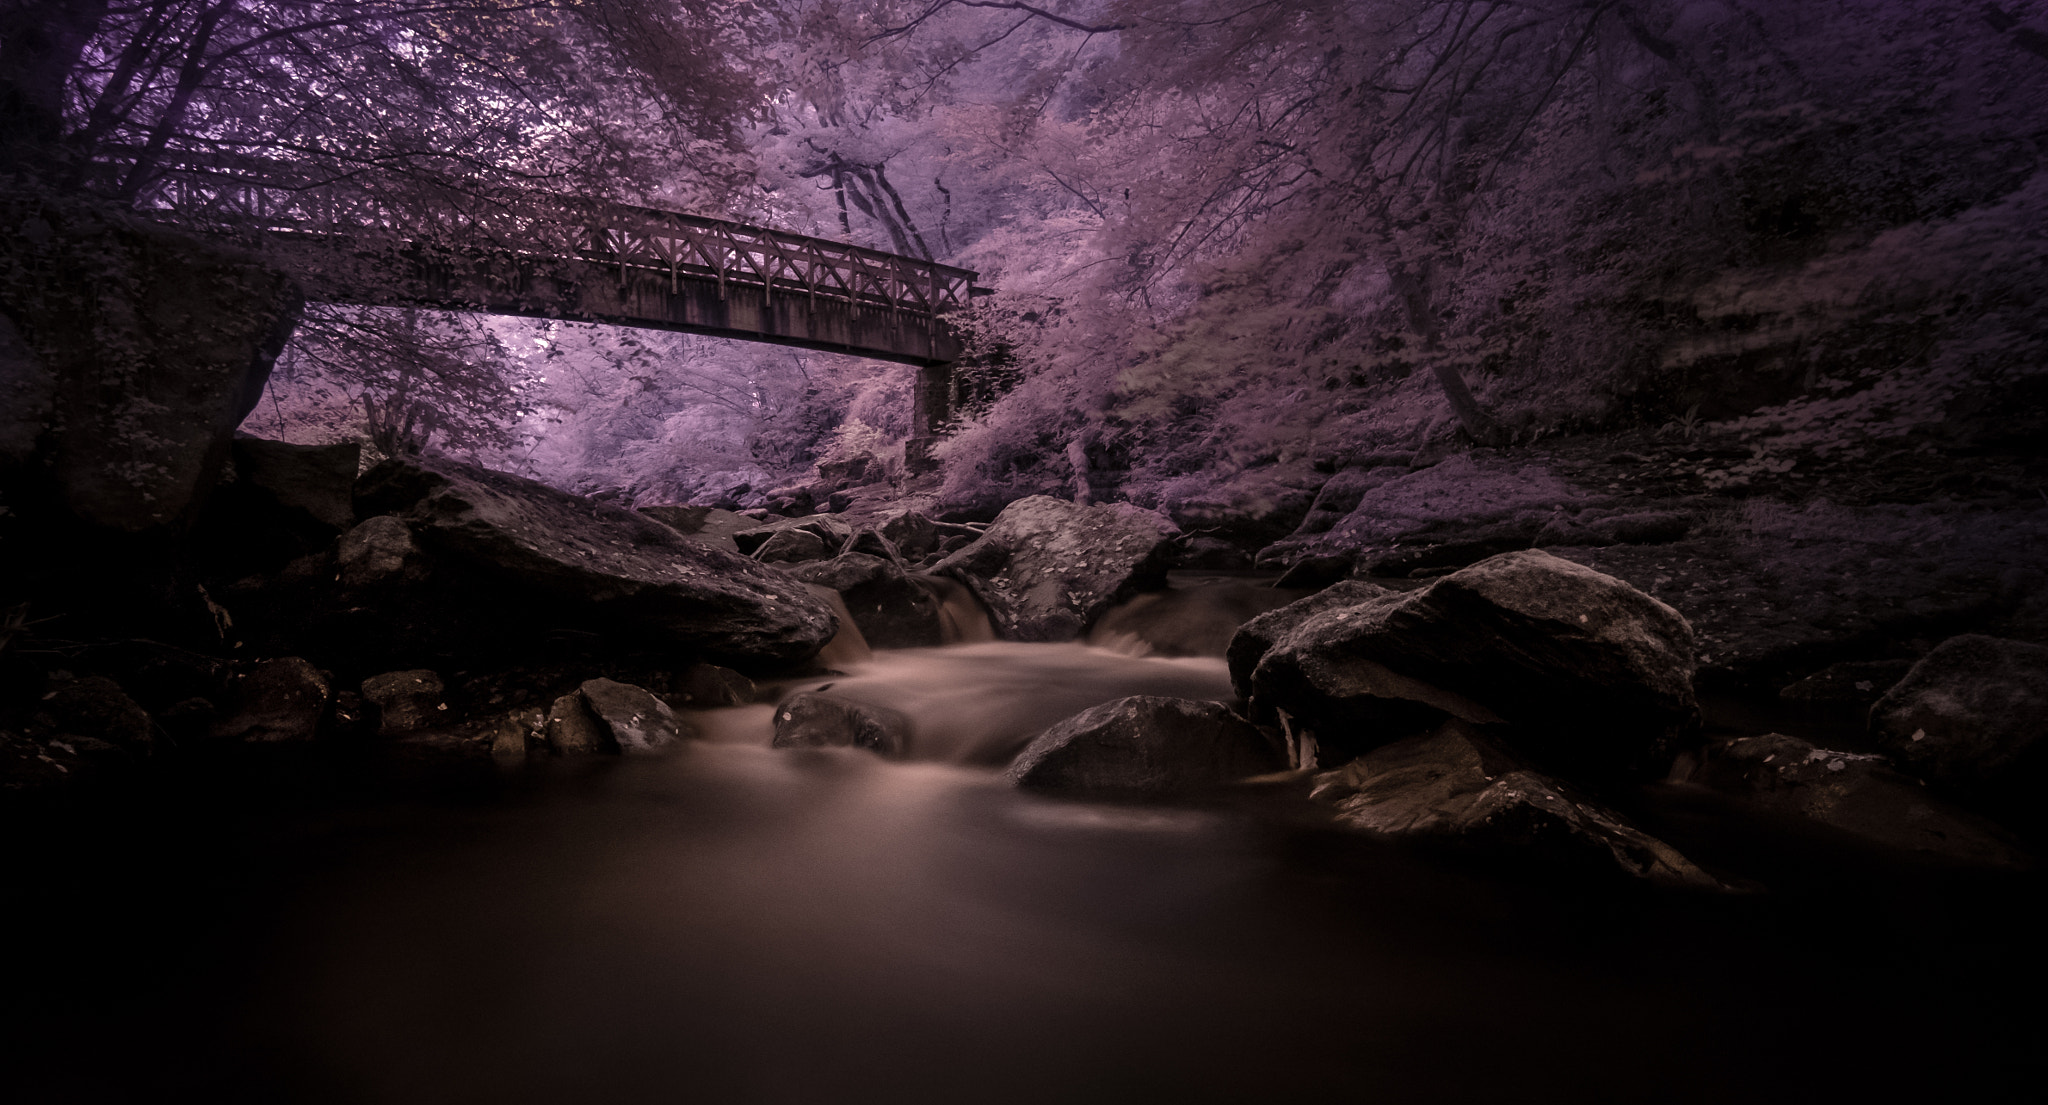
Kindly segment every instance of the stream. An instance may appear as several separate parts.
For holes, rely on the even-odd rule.
[[[911,763],[846,749],[770,750],[768,705],[693,715],[705,738],[663,757],[555,761],[512,775],[477,774],[429,790],[392,784],[370,767],[338,784],[281,760],[259,778],[190,777],[11,818],[16,858],[6,873],[6,1050],[19,1101],[932,1103],[1386,1101],[1730,1102],[1995,1099],[2024,1044],[1996,1011],[2007,1000],[2038,1001],[2041,939],[2011,887],[1908,871],[1879,878],[1822,854],[1773,894],[1711,899],[1585,885],[1454,862],[1329,828],[1285,787],[1255,787],[1199,805],[1122,805],[1053,800],[1012,790],[993,768],[1036,730],[1093,702],[1134,692],[1229,699],[1220,659],[1139,657],[1095,647],[984,642],[873,655],[803,684],[909,712],[919,727]]]

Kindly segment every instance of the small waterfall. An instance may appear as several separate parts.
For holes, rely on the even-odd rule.
[[[839,592],[821,584],[807,583],[806,587],[822,601],[831,607],[838,621],[837,633],[818,654],[816,662],[825,668],[840,669],[872,659],[873,651],[859,629]]]
[[[995,641],[995,636],[987,612],[979,601],[965,586],[954,580],[942,577],[920,574],[909,577],[930,591],[938,603],[941,626],[941,639],[944,644],[961,644]]]

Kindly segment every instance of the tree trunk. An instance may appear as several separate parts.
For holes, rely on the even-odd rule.
[[[1424,277],[1402,263],[1389,267],[1391,287],[1401,299],[1412,330],[1421,341],[1422,350],[1461,427],[1474,442],[1489,446],[1501,444],[1505,436],[1499,424],[1483,410],[1455,365],[1443,353],[1439,323],[1430,303]]]

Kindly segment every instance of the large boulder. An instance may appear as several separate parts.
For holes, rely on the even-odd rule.
[[[1935,797],[1922,782],[1904,774],[1880,756],[1820,748],[1797,738],[1776,733],[1711,743],[1689,780],[1737,797],[1757,808],[1812,820],[1882,848],[1974,866],[2018,869],[2032,863],[2018,843],[1995,825]]]
[[[1039,734],[1014,760],[1005,777],[1020,788],[1077,796],[1165,796],[1212,788],[1243,778],[1286,769],[1286,756],[1264,734],[1220,703],[1141,695],[1123,698],[1087,710]]]
[[[846,552],[831,560],[794,566],[789,574],[804,581],[828,587],[839,593],[850,616],[869,646],[877,648],[935,647],[943,643],[938,601],[931,590],[908,577],[894,561],[861,552]]]
[[[232,444],[234,483],[260,495],[280,510],[290,511],[327,530],[329,538],[356,524],[352,497],[359,466],[360,446],[353,442],[325,445],[301,445],[236,434]]]
[[[1879,748],[1912,773],[1974,801],[2037,819],[2042,815],[2033,810],[2048,754],[2048,646],[1969,633],[1951,638],[1928,653],[1871,708],[1870,731]]]
[[[356,488],[359,513],[398,515],[435,563],[482,585],[478,596],[498,606],[538,604],[601,633],[632,636],[649,644],[753,663],[786,663],[813,656],[837,629],[834,615],[799,582],[744,557],[710,548],[642,515],[563,493],[540,483],[443,459],[393,458],[365,475]]]
[[[1253,665],[1249,688],[1260,704],[1288,712],[1314,729],[1322,747],[1353,753],[1415,733],[1447,715],[1480,724],[1511,722],[1522,750],[1557,770],[1609,777],[1660,774],[1677,748],[1697,730],[1699,714],[1691,679],[1694,663],[1692,629],[1675,610],[1618,580],[1537,550],[1497,556],[1406,594],[1381,594],[1353,604],[1327,604],[1279,638]],[[1249,642],[1232,657],[1238,672],[1250,664],[1255,643]]]
[[[1317,776],[1311,796],[1332,805],[1340,825],[1383,837],[1429,841],[1511,860],[1527,860],[1600,875],[1619,874],[1656,884],[1710,890],[1723,889],[1722,884],[1665,843],[1641,831],[1616,812],[1586,798],[1566,784],[1535,771],[1509,751],[1462,722],[1451,721],[1427,736],[1411,737],[1377,748],[1336,770]]]
[[[1079,637],[1106,609],[1141,591],[1163,586],[1178,530],[1162,514],[1123,504],[1084,506],[1045,496],[1034,496],[1011,503],[979,539],[940,561],[931,572],[959,580],[984,603],[999,637],[1021,641],[1067,641]]]
[[[302,446],[236,434],[232,449],[232,464],[201,515],[189,542],[193,557],[214,578],[223,582],[275,571],[296,558],[325,551],[339,534],[355,524],[351,495],[358,469],[359,447],[353,443],[323,446]]]
[[[757,527],[755,521],[740,514],[710,506],[694,505],[657,505],[640,507],[638,511],[701,543],[732,552],[740,551],[732,534]]]
[[[1251,676],[1259,662],[1273,646],[1310,619],[1327,611],[1351,607],[1398,596],[1398,592],[1376,583],[1357,580],[1340,582],[1309,596],[1303,597],[1249,619],[1236,630],[1227,644],[1225,655],[1229,665],[1233,689],[1243,698],[1252,698]]]
[[[128,535],[180,532],[193,521],[228,460],[231,435],[257,403],[273,362],[296,325],[303,298],[289,276],[231,248],[83,205],[0,203],[0,305],[22,339],[0,361],[9,365],[4,382],[25,403],[5,433],[10,451],[29,439],[26,419],[42,411],[30,461],[16,468],[4,492],[13,510],[30,501],[52,521],[81,523],[92,531]]]

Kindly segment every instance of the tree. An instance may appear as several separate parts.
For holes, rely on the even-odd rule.
[[[1093,420],[1132,457],[1279,457],[1305,449],[1378,448],[1411,420],[1394,416],[1410,378],[1432,380],[1469,437],[1488,442],[1569,419],[1611,418],[1701,386],[1695,373],[1757,373],[1756,357],[1804,359],[1806,380],[1823,378],[1815,358],[1918,359],[1900,329],[1814,320],[1874,317],[1871,303],[1844,310],[1840,289],[1778,279],[1768,327],[1737,343],[1713,334],[1741,318],[1739,289],[1895,228],[1982,208],[1985,222],[2018,227],[2006,196],[2037,172],[2041,69],[2019,17],[1955,0],[1888,6],[1830,3],[1387,0],[1348,3],[1119,0],[1061,6],[923,1],[875,8],[883,39],[996,43],[948,77],[989,95],[1005,58],[1062,36],[1078,58],[1049,95],[1044,83],[978,108],[985,149],[1031,169],[1026,206],[1059,203],[1060,216],[986,235],[1009,253],[1005,293],[1029,286],[1071,307],[1064,325],[1044,331],[1033,363],[1095,365],[1100,387],[1061,378],[1055,390],[1101,406],[1094,412],[1019,393],[1018,417]],[[961,448],[957,461],[1000,466],[1002,454]],[[1977,281],[2011,285],[2022,270],[1995,266]],[[1898,325],[1924,315],[1900,304]]]
[[[81,190],[135,204],[166,179],[238,172],[293,188],[349,190],[415,213],[426,238],[446,211],[482,212],[540,191],[598,199],[661,200],[722,208],[750,177],[740,126],[760,108],[761,94],[746,61],[763,26],[745,4],[660,0],[0,0],[0,138],[28,178],[15,183],[62,196]],[[314,305],[280,367],[279,387],[309,403],[307,417],[327,419],[329,398],[347,396],[360,413],[365,433],[385,451],[418,447],[430,436],[440,447],[468,450],[504,445],[523,412],[519,368],[476,320],[412,311],[341,309]],[[474,248],[474,226],[438,245]],[[275,393],[270,413],[285,421]]]
[[[118,197],[133,197],[181,163],[290,163],[298,176],[360,180],[472,195],[542,188],[616,196],[653,167],[725,186],[742,157],[735,125],[758,108],[758,92],[744,65],[751,25],[744,6],[653,0],[139,0],[112,6],[103,0],[16,0],[5,13],[10,26],[45,26],[43,34],[8,35],[0,91],[16,144],[39,141],[47,148],[29,163]]]

